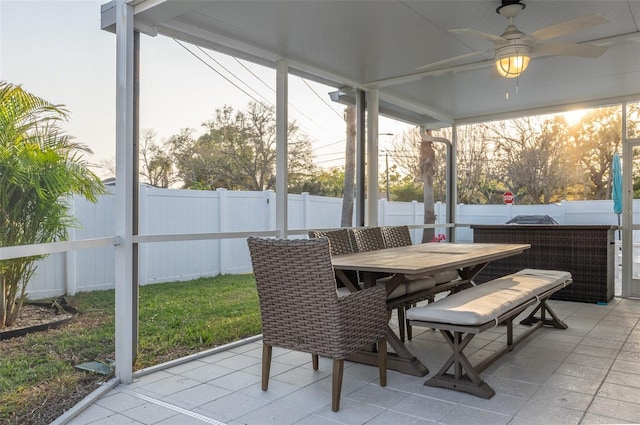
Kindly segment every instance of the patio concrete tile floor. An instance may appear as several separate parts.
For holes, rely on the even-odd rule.
[[[421,378],[389,371],[387,388],[378,386],[377,368],[346,362],[340,410],[337,414],[331,411],[331,360],[321,359],[319,371],[312,370],[309,354],[274,348],[269,391],[260,390],[261,356],[261,341],[254,341],[182,363],[173,362],[148,374],[137,377],[132,385],[117,385],[75,417],[66,422],[74,425],[149,424],[307,425],[324,424],[411,425],[502,424],[509,425],[550,424],[612,424],[640,422],[640,300],[615,299],[605,305],[552,301],[553,308],[570,328],[566,330],[542,328],[483,372],[481,376],[497,392],[493,398],[486,400],[464,393],[422,385],[429,376]],[[407,347],[434,373],[449,355],[449,350],[438,332],[413,327],[414,338]],[[504,341],[506,328],[501,326],[479,335],[470,346],[472,363],[488,355]],[[526,329],[519,324],[513,333]]]

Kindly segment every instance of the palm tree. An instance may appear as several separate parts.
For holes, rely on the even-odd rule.
[[[16,246],[52,242],[67,239],[67,228],[76,224],[74,218],[69,214],[68,197],[73,194],[78,194],[93,202],[97,200],[96,196],[105,192],[105,188],[99,178],[88,169],[88,165],[83,158],[83,154],[91,152],[86,146],[73,142],[69,136],[64,135],[60,127],[61,122],[67,119],[68,113],[62,105],[54,105],[24,90],[19,86],[0,80],[0,246]],[[0,261],[0,328],[12,325],[15,321],[26,297],[26,285],[36,269],[35,261],[44,256],[32,256]]]

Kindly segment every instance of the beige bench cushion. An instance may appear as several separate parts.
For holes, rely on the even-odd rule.
[[[493,280],[448,296],[424,307],[412,308],[407,311],[407,319],[412,320],[474,326],[493,321],[500,316],[525,302],[563,282],[571,279],[570,272],[530,269],[525,269],[520,272]]]

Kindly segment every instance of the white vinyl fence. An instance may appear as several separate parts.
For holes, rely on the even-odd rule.
[[[274,191],[252,192],[219,190],[203,191],[160,189],[142,185],[140,189],[140,235],[274,230],[276,222],[275,211],[275,195]],[[199,277],[251,272],[251,266],[245,238],[152,243],[140,244],[140,284],[190,280]],[[29,298],[38,299],[85,291],[114,288],[114,248],[106,247],[55,254],[40,262],[36,274],[28,286]],[[612,201],[580,201],[546,205],[458,205],[456,223],[461,224],[503,224],[515,215],[530,214],[550,215],[560,224],[617,224],[617,217],[613,212]],[[340,227],[342,199],[301,194],[289,196],[288,229],[316,229]],[[92,204],[79,197],[74,198],[72,205],[80,227],[71,230],[69,238],[77,240],[115,235],[114,210],[114,195],[103,195],[97,204]],[[423,203],[390,202],[379,200],[379,225],[423,224]],[[472,230],[465,226],[457,228],[457,242],[469,242],[473,240]],[[438,203],[436,207],[437,223],[444,223],[446,205]],[[421,229],[413,229],[414,242],[421,240]],[[436,228],[436,233],[446,233],[444,228]],[[640,212],[640,203],[634,210]]]

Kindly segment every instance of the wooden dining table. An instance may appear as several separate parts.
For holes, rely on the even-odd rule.
[[[446,290],[458,290],[466,285],[473,285],[473,277],[492,261],[516,255],[530,248],[530,244],[462,243],[427,243],[337,256],[332,257],[333,266],[340,279],[353,291],[361,289],[357,282],[350,282],[344,271],[349,270],[359,271],[366,288],[376,284],[376,278],[382,273],[392,274],[392,278],[385,280],[388,295],[397,286],[403,282],[406,276],[415,275],[434,275],[440,272],[454,270],[458,271],[459,279],[435,286],[434,293]],[[388,368],[415,376],[425,376],[429,370],[410,351],[389,325],[387,331],[388,344],[393,351],[388,353]],[[348,360],[377,366],[377,354],[372,351],[362,351],[352,355]]]

